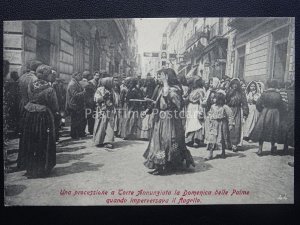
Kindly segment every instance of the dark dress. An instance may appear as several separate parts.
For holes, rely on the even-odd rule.
[[[79,83],[73,77],[68,85],[66,97],[66,111],[70,114],[71,118],[71,137],[75,139],[82,137],[85,135],[86,120],[85,113],[85,93],[82,87]]]
[[[257,109],[261,112],[257,122],[249,136],[250,140],[256,142],[260,141],[273,142],[275,143],[278,142],[280,127],[279,128],[280,122],[280,112],[283,108],[283,103],[282,98],[279,92],[274,89],[269,89],[264,92],[258,100],[256,104]]]
[[[22,119],[22,133],[19,146],[18,165],[19,168],[27,170],[27,175],[33,177],[40,177],[48,174],[56,164],[56,154],[55,129],[54,114],[58,112],[59,109],[56,94],[53,88],[45,81],[41,80],[38,80],[32,83],[32,98],[29,103],[26,104],[24,113]]]
[[[143,94],[141,90],[135,87],[134,88],[128,91],[126,98],[126,103],[128,107],[128,112],[127,110],[124,120],[125,118],[125,123],[124,128],[125,134],[124,138],[127,139],[136,139],[140,137],[141,127],[141,122],[140,113],[142,109],[141,106],[142,106],[141,102],[133,102],[129,100],[134,99],[143,99]]]
[[[294,90],[286,90],[287,102],[284,102],[284,108],[281,112],[280,119],[280,133],[278,141],[278,144],[286,144],[290,146],[294,147],[294,126],[295,120],[294,122],[295,117],[294,106]]]
[[[7,107],[7,113],[6,117],[7,123],[7,128],[9,131],[13,131],[14,133],[18,132],[19,124],[19,89],[18,82],[17,82],[13,80],[9,80],[4,82],[4,99],[6,99]]]
[[[242,116],[243,116],[247,117],[249,113],[249,109],[247,101],[246,95],[243,91],[239,91],[231,90],[226,94],[226,103],[231,109],[233,113],[234,122],[234,126],[230,133],[231,144],[236,146],[240,143],[242,135]]]
[[[144,164],[147,168],[152,169],[156,169],[160,168],[164,166],[175,168],[181,167],[184,160],[186,160],[187,166],[194,164],[193,159],[188,149],[186,148],[185,141],[184,131],[181,119],[178,114],[182,109],[183,106],[182,101],[182,94],[180,88],[177,86],[170,87],[170,88],[168,93],[162,94],[162,89],[158,95],[158,98],[156,107],[159,111],[159,113],[155,114],[154,121],[154,125],[151,139],[150,139],[148,147],[143,156],[146,160]],[[177,111],[177,115],[175,114]]]

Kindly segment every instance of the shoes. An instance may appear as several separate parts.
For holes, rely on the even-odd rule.
[[[255,153],[260,157],[262,156],[262,151],[259,150],[259,151]]]
[[[111,144],[105,144],[104,147],[109,149],[113,149],[113,145]]]
[[[237,146],[232,146],[232,150],[233,152],[237,152],[238,151]]]
[[[277,151],[277,147],[275,146],[273,147],[271,147],[271,155],[274,155],[276,152]]]

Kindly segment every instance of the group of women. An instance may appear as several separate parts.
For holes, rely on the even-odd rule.
[[[231,149],[236,152],[244,139],[259,142],[259,150],[257,154],[261,155],[264,141],[271,142],[271,149],[273,153],[276,149],[275,143],[283,143],[286,147],[293,144],[290,137],[293,133],[293,108],[284,106],[283,93],[276,89],[276,82],[272,81],[267,83],[268,89],[264,91],[264,83],[252,81],[244,89],[239,79],[226,80],[220,81],[217,77],[211,78],[207,86],[200,76],[195,76],[187,80],[183,77],[178,77],[172,68],[158,70],[157,81],[150,77],[139,79],[131,76],[120,81],[117,77],[106,77],[99,80],[93,99],[96,104],[95,122],[93,132],[93,140],[95,145],[100,147],[113,148],[114,136],[129,140],[139,139],[148,140],[149,144],[143,155],[145,159],[144,165],[151,170],[151,174],[160,174],[186,167],[195,166],[192,155],[186,146],[206,146],[209,151],[208,159],[212,159],[214,150],[222,150],[221,156],[225,158],[225,149]],[[59,111],[59,107],[55,90],[50,84],[53,79],[51,67],[42,64],[38,66],[35,72],[36,79],[33,79],[29,86],[30,94],[29,101],[24,105],[21,120],[21,128],[20,148],[18,160],[18,168],[27,170],[28,177],[39,177],[48,175],[56,163],[56,129],[55,118]]]
[[[263,142],[271,142],[271,154],[276,151],[275,143],[285,144],[284,150],[293,145],[290,137],[293,132],[293,117],[284,115],[293,115],[293,110],[286,107],[283,98],[276,81],[268,81],[266,91],[264,83],[252,81],[246,85],[237,78],[220,81],[216,76],[210,79],[206,86],[201,77],[195,76],[187,80],[183,77],[177,77],[173,69],[161,69],[158,73],[156,82],[151,78],[144,79],[130,78],[123,80],[119,88],[106,84],[106,79],[114,80],[106,77],[99,82],[104,85],[99,87],[94,98],[100,104],[105,104],[105,108],[100,108],[101,114],[109,115],[109,121],[105,115],[95,124],[94,140],[96,144],[109,144],[108,147],[112,147],[114,135],[126,139],[147,139],[149,143],[144,155],[146,160],[144,164],[150,169],[155,169],[150,173],[157,174],[180,168],[185,161],[187,167],[194,164],[193,158],[186,146],[206,146],[209,151],[208,159],[213,159],[213,150],[222,150],[221,157],[225,157],[225,148],[237,152],[245,140],[259,143],[258,155],[262,156]],[[98,133],[100,127],[106,130]],[[107,110],[112,106],[115,110]],[[289,121],[289,126],[285,125]]]

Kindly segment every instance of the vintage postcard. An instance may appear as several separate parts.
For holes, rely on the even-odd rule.
[[[295,62],[295,17],[197,17],[193,18],[146,18],[31,20],[3,21],[3,133],[5,206],[51,206],[92,205],[111,206],[245,204],[294,204],[294,96]]]

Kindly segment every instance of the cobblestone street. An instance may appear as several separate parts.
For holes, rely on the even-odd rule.
[[[190,148],[197,167],[168,175],[158,176],[151,175],[143,164],[144,160],[142,156],[147,146],[147,141],[127,141],[117,138],[115,142],[115,148],[111,150],[103,148],[98,148],[93,145],[91,135],[86,138],[74,142],[68,137],[63,137],[58,145],[57,152],[57,164],[48,178],[34,179],[27,179],[24,175],[25,171],[7,173],[5,177],[6,199],[6,205],[107,205],[106,200],[113,196],[96,195],[92,196],[84,195],[73,195],[74,191],[117,191],[115,198],[132,197],[118,195],[118,189],[136,192],[141,189],[148,191],[180,190],[183,195],[183,191],[217,191],[228,190],[228,195],[197,196],[201,201],[196,204],[226,204],[257,203],[294,203],[294,168],[289,166],[288,162],[294,161],[292,148],[286,156],[281,154],[282,145],[278,145],[278,154],[270,155],[268,143],[265,147],[265,155],[261,157],[256,156],[257,145],[245,142],[244,147],[238,152],[226,151],[227,159],[218,158],[219,151],[213,154],[217,157],[209,162],[204,159],[208,153],[205,148]],[[18,142],[15,140],[10,143],[9,157],[11,161],[16,160],[17,154]],[[249,191],[249,195],[231,195],[233,189],[238,190]],[[65,191],[72,191],[72,195],[60,195]],[[184,198],[193,199],[196,197],[191,195]],[[9,167],[14,168],[17,163],[12,163]]]

